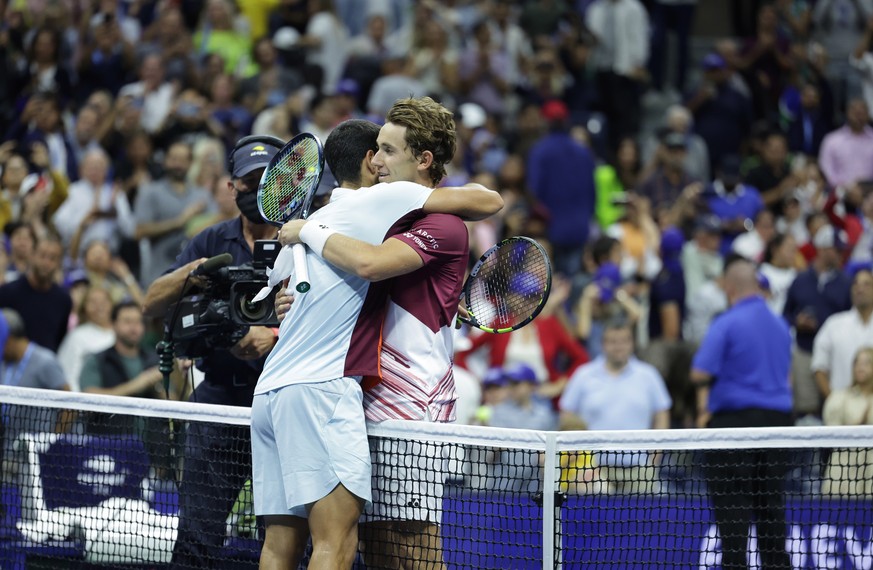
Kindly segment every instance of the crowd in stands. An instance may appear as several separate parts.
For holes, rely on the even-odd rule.
[[[873,320],[873,0],[783,0],[736,3],[753,8],[698,58],[690,50],[697,0],[372,0],[270,0],[258,3],[224,0],[0,0],[0,146],[1,306],[19,312],[29,340],[55,353],[69,388],[95,390],[95,353],[112,348],[118,331],[112,308],[142,301],[144,289],[169,266],[187,239],[208,225],[239,215],[228,187],[227,151],[249,133],[288,138],[304,130],[325,138],[340,121],[357,116],[380,122],[397,97],[431,95],[456,112],[459,146],[444,183],[476,181],[502,192],[507,207],[495,218],[468,225],[475,257],[506,235],[528,235],[549,248],[556,276],[547,310],[531,325],[510,335],[476,335],[458,342],[458,378],[475,383],[482,397],[459,422],[543,429],[621,429],[694,427],[701,413],[689,377],[692,358],[714,318],[729,307],[721,278],[726,259],[739,255],[758,264],[760,293],[793,330],[791,388],[798,423],[871,424]],[[128,393],[153,392],[151,374]],[[153,345],[160,323],[149,323],[145,345]]]

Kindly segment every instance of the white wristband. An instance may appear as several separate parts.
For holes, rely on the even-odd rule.
[[[325,225],[317,222],[307,222],[301,229],[299,233],[300,240],[316,253],[319,257],[323,257],[323,250],[329,237],[337,232]]]

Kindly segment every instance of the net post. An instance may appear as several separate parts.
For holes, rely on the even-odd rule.
[[[545,450],[543,474],[543,499],[542,503],[543,523],[543,570],[554,570],[560,568],[560,555],[556,548],[556,530],[555,526],[559,513],[556,509],[561,509],[556,504],[557,487],[556,485],[558,470],[556,432],[546,432]]]

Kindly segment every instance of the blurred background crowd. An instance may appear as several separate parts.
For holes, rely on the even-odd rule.
[[[622,0],[0,0],[3,25],[0,31],[0,222],[5,247],[0,247],[0,305],[21,313],[29,339],[57,353],[69,387],[78,390],[86,357],[115,343],[112,305],[142,301],[143,290],[169,266],[188,238],[212,223],[239,215],[228,183],[226,153],[245,134],[273,135],[286,140],[304,130],[325,138],[337,123],[355,116],[379,122],[397,97],[431,95],[456,112],[460,145],[444,184],[475,181],[501,191],[507,204],[500,216],[469,226],[474,258],[506,235],[531,235],[550,249],[556,275],[549,305],[534,324],[509,335],[465,335],[457,341],[461,422],[536,428],[638,429],[694,426],[700,412],[689,378],[692,357],[714,318],[728,307],[721,274],[726,260],[739,255],[758,264],[760,292],[793,329],[792,387],[798,423],[873,423],[873,342],[873,128],[873,0],[785,0],[765,1]],[[152,347],[161,327],[147,323],[142,346]]]

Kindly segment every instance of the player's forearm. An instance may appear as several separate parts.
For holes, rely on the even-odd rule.
[[[409,273],[421,267],[423,263],[418,255],[407,246],[396,240],[392,240],[377,246],[339,234],[332,234],[328,239],[322,252],[322,257],[332,265],[344,271],[355,275],[368,281],[379,281]]]
[[[476,183],[471,183],[461,187],[448,187],[436,189],[430,196],[424,206],[424,211],[428,213],[441,213],[452,214],[469,221],[481,220],[497,213],[503,208],[504,202],[499,193]]]
[[[191,271],[201,264],[205,260],[199,259],[189,263],[158,279],[150,286],[145,296],[143,307],[143,314],[148,317],[163,317],[169,306],[185,293],[182,288]]]

